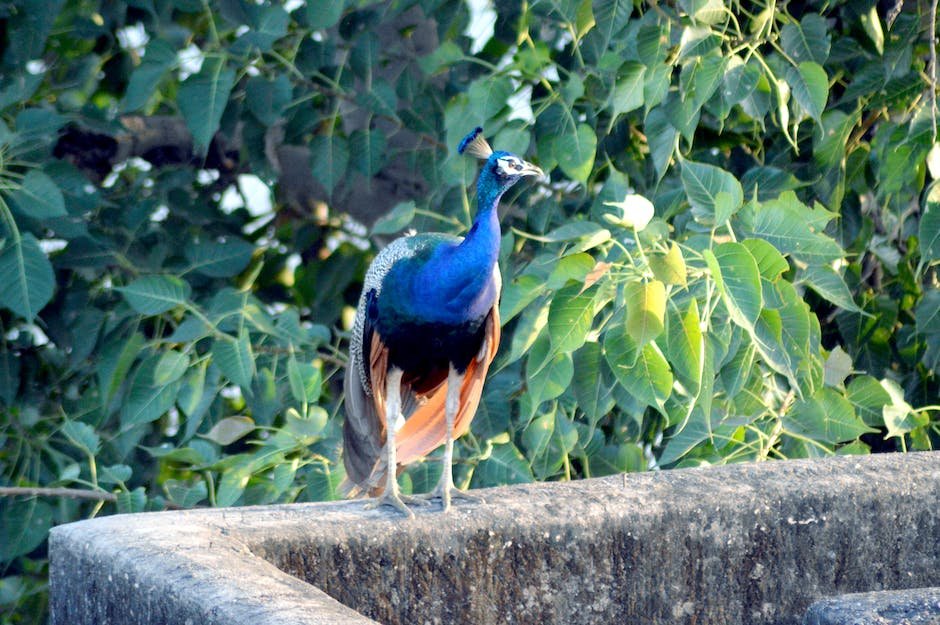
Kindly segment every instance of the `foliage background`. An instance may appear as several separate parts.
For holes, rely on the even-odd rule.
[[[645,4],[621,0],[466,3],[455,0],[289,4],[184,0],[21,0],[0,3],[0,328],[0,571],[2,624],[45,620],[46,536],[49,526],[105,513],[333,499],[342,476],[339,435],[344,344],[365,267],[378,248],[407,227],[463,233],[471,222],[476,164],[453,154],[458,139],[481,124],[496,147],[523,154],[551,173],[550,180],[515,190],[503,202],[504,341],[471,433],[458,446],[457,485],[473,487],[710,463],[935,448],[940,444],[936,371],[940,355],[940,200],[929,181],[938,173],[930,7],[923,3],[823,2],[749,3],[697,0]],[[404,489],[427,490],[439,468],[427,461],[403,475]],[[655,218],[635,225],[638,199],[614,208],[632,191],[654,201]],[[11,496],[13,487],[54,489],[55,497]]]

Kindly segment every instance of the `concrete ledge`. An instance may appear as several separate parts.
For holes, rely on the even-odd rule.
[[[917,589],[851,594],[826,599],[813,604],[808,611],[803,625],[940,625],[940,588],[922,588]]]
[[[430,623],[581,623],[798,624],[813,601],[843,593],[940,586],[940,452],[765,463],[618,476],[573,483],[536,484],[479,491],[488,503],[459,505],[452,513],[422,512],[411,522],[384,510],[363,511],[361,501],[114,516],[57,527],[50,536],[52,625],[197,624],[297,624]]]

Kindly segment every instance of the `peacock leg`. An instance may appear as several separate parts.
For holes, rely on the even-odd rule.
[[[401,404],[400,383],[403,371],[394,366],[388,373],[386,379],[386,440],[385,447],[387,463],[386,468],[386,483],[383,493],[367,505],[367,509],[385,505],[393,507],[412,519],[415,515],[413,511],[407,507],[400,494],[397,479],[397,457],[395,440],[397,432],[403,424],[403,418],[401,414]]]
[[[429,496],[433,498],[440,497],[442,504],[443,511],[450,510],[452,497],[478,502],[482,502],[481,498],[469,495],[456,489],[454,485],[452,469],[454,440],[453,435],[454,423],[456,415],[459,410],[460,392],[464,377],[451,365],[449,370],[445,402],[445,422],[446,428],[445,449],[442,461],[442,473],[437,485]]]

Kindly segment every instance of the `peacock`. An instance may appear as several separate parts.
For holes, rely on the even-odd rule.
[[[472,226],[464,238],[437,232],[399,237],[382,250],[368,267],[351,334],[348,363],[344,383],[346,417],[343,429],[347,492],[366,492],[376,497],[374,505],[390,505],[408,516],[415,515],[405,503],[427,503],[425,499],[401,496],[396,478],[399,469],[419,459],[444,443],[441,478],[427,499],[440,498],[443,510],[449,510],[452,497],[464,496],[454,488],[452,470],[453,442],[467,431],[479,404],[486,372],[496,354],[500,336],[498,301],[502,282],[497,264],[501,235],[497,211],[501,196],[523,177],[544,175],[540,168],[506,151],[493,151],[478,126],[461,141],[457,151],[486,161],[477,181],[478,210]]]

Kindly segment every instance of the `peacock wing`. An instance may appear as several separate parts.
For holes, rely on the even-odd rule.
[[[344,450],[343,458],[349,484],[344,489],[350,491],[353,486],[364,487],[368,486],[376,464],[380,457],[385,438],[384,389],[384,370],[380,380],[376,380],[374,375],[376,354],[387,354],[374,327],[374,315],[368,314],[375,303],[375,293],[371,290],[361,299],[356,318],[363,320],[354,327],[351,341],[355,346],[350,352],[344,380],[345,406],[346,417],[343,428]],[[376,382],[382,382],[382,391],[376,394]]]
[[[396,436],[397,462],[401,465],[406,465],[421,458],[445,442],[446,436],[445,403],[447,391],[446,384],[442,382],[432,392],[427,395],[426,399],[408,419]],[[487,371],[497,352],[500,338],[500,322],[497,302],[488,314],[485,323],[484,342],[479,357],[473,359],[465,372],[460,392],[459,406],[454,425],[454,439],[458,438],[467,432],[478,407]]]

